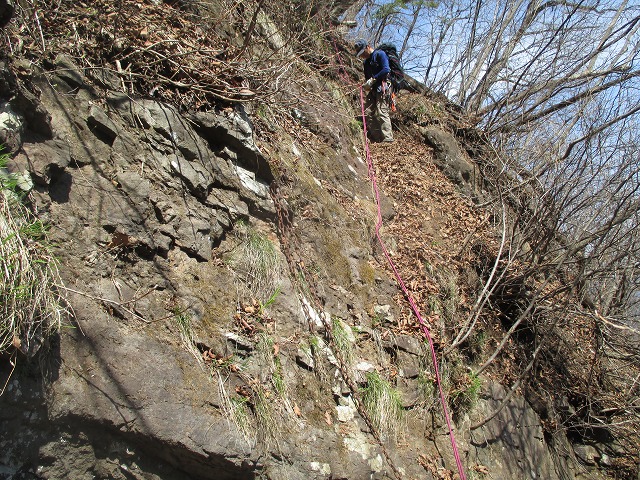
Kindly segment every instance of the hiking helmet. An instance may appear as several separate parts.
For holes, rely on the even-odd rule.
[[[366,48],[367,48],[368,44],[365,40],[361,39],[360,39],[355,42],[354,47],[354,52],[356,57],[360,57]]]

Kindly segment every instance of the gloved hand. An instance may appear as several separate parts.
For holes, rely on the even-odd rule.
[[[372,76],[372,78],[370,78],[364,83],[362,85],[363,90],[367,91],[371,90],[372,87],[375,82],[375,80]]]

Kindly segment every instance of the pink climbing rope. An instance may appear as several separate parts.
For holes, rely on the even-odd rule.
[[[466,480],[462,462],[460,456],[451,424],[451,420],[447,409],[445,396],[442,388],[436,353],[432,337],[425,321],[421,315],[417,306],[400,275],[380,235],[380,229],[382,225],[382,217],[379,192],[368,141],[363,89],[360,87],[360,97],[362,113],[365,148],[365,152],[367,163],[369,176],[375,196],[377,211],[377,218],[375,231],[377,239],[388,262],[419,323],[422,331],[429,344],[440,398],[457,467],[460,478],[460,480]]]

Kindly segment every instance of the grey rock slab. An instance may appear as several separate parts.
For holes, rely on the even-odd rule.
[[[190,191],[199,198],[206,198],[210,188],[214,182],[214,175],[197,162],[191,162],[183,158],[177,157],[170,161],[171,172],[181,178],[187,185]]]
[[[392,337],[389,341],[385,343],[385,347],[400,350],[408,353],[414,355],[421,355],[424,353],[423,349],[423,345],[422,341],[415,337],[406,335],[397,335]]]
[[[418,376],[420,372],[424,367],[424,362],[428,360],[424,356],[406,352],[407,351],[399,350],[396,353],[396,363],[401,372],[402,376],[405,378],[414,378]]]
[[[253,125],[241,106],[221,112],[197,112],[189,118],[197,125],[198,131],[207,141],[212,149],[221,151],[225,146],[235,153],[235,157],[242,167],[251,171],[259,178],[270,183],[274,178],[267,160],[257,146],[253,137]]]
[[[392,311],[391,305],[387,304],[382,305],[374,305],[374,316],[375,314],[374,322],[376,323],[391,324],[395,323],[395,317]]]
[[[138,236],[143,236],[146,222],[149,217],[151,205],[147,202],[137,202],[130,198],[111,181],[97,174],[91,175],[92,170],[88,166],[84,171],[74,175],[74,183],[71,193],[71,199],[79,208],[88,207],[87,214],[104,227],[121,228],[131,235]],[[125,176],[127,180],[134,181],[134,176]]]
[[[212,226],[210,221],[195,214],[189,214],[179,218],[175,228],[176,236],[175,238],[176,244],[186,251],[195,255],[199,258],[205,260],[211,259],[212,239],[211,235],[212,231]]]
[[[12,107],[15,111],[23,115],[26,121],[26,129],[42,136],[47,139],[51,139],[53,135],[52,120],[52,115],[42,102],[40,98],[32,92],[25,89],[20,89],[11,101]]]
[[[55,140],[51,140],[41,143],[25,143],[22,147],[21,153],[14,159],[14,164],[18,165],[22,168],[29,171],[32,175],[33,180],[40,185],[49,185],[54,177],[58,176],[69,164],[71,159],[69,149],[65,143]]]
[[[425,397],[423,392],[416,381],[409,381],[405,379],[398,379],[397,388],[401,395],[402,405],[405,408],[411,408],[427,400]]]
[[[87,119],[87,125],[95,131],[104,138],[105,138],[107,142],[111,144],[118,135],[120,129],[101,107],[94,105],[92,105],[90,109],[88,118]]]
[[[158,231],[174,240],[176,245],[186,252],[196,257],[200,260],[207,260],[211,259],[212,242],[223,235],[224,231],[218,219],[216,210],[208,208],[192,199],[178,203],[174,203],[171,197],[160,194],[154,195],[152,201],[155,206],[155,211],[162,225],[158,226]]]
[[[239,467],[244,459],[254,463],[249,452],[239,447],[244,441],[229,430],[229,423],[210,405],[219,403],[217,389],[209,383],[208,375],[182,347],[179,341],[169,344],[142,332],[138,326],[120,323],[107,315],[98,304],[79,296],[72,296],[71,300],[81,328],[61,335],[60,354],[65,360],[51,386],[49,413],[52,420],[60,423],[73,420],[88,424],[101,425],[110,431],[152,439],[158,445],[173,445],[172,451],[185,450],[205,464],[213,457],[226,458]],[[190,384],[201,385],[200,389],[189,389]]]
[[[513,397],[507,404],[494,418],[485,425],[471,432],[470,447],[479,463],[491,466],[491,473],[496,478],[542,478],[550,480],[559,479],[554,458],[545,441],[543,429],[539,418],[522,397]],[[497,383],[484,379],[483,390],[477,406],[473,411],[472,423],[480,420],[495,410],[506,395],[505,389]]]
[[[94,80],[101,86],[110,90],[117,91],[122,89],[123,87],[122,81],[118,73],[113,70],[106,68],[93,68],[86,71],[87,76]]]
[[[310,344],[303,344],[298,348],[296,357],[296,361],[302,366],[310,370],[315,370],[315,361],[312,354]]]
[[[56,57],[54,63],[55,67],[54,74],[60,79],[66,83],[71,87],[79,88],[85,85],[84,71],[76,65],[72,58],[63,54]]]
[[[251,351],[255,348],[254,342],[247,337],[237,334],[233,332],[226,332],[224,336],[228,340],[235,346],[244,350]]]
[[[596,448],[590,445],[576,444],[573,447],[574,452],[580,461],[587,465],[594,465],[598,462],[595,461],[600,458],[600,454]]]
[[[171,106],[153,100],[143,99],[133,99],[124,94],[112,93],[107,98],[108,105],[115,111],[132,127],[142,127],[156,132],[168,141],[168,145],[172,146],[177,150],[188,160],[198,159],[208,154],[208,147],[191,127],[190,123]]]
[[[148,201],[151,190],[151,183],[140,175],[135,171],[125,171],[117,174],[117,180],[124,193],[136,202]]]
[[[475,179],[475,168],[473,163],[466,158],[455,137],[439,128],[431,127],[426,127],[421,130],[425,142],[434,149],[434,161],[443,171],[448,178],[459,186],[464,187],[473,186]]]

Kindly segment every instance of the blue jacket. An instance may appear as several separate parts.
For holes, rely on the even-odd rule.
[[[374,50],[370,57],[364,61],[364,70],[365,80],[374,77],[376,81],[375,86],[379,86],[382,80],[384,80],[390,72],[389,59],[386,53],[381,50]]]

